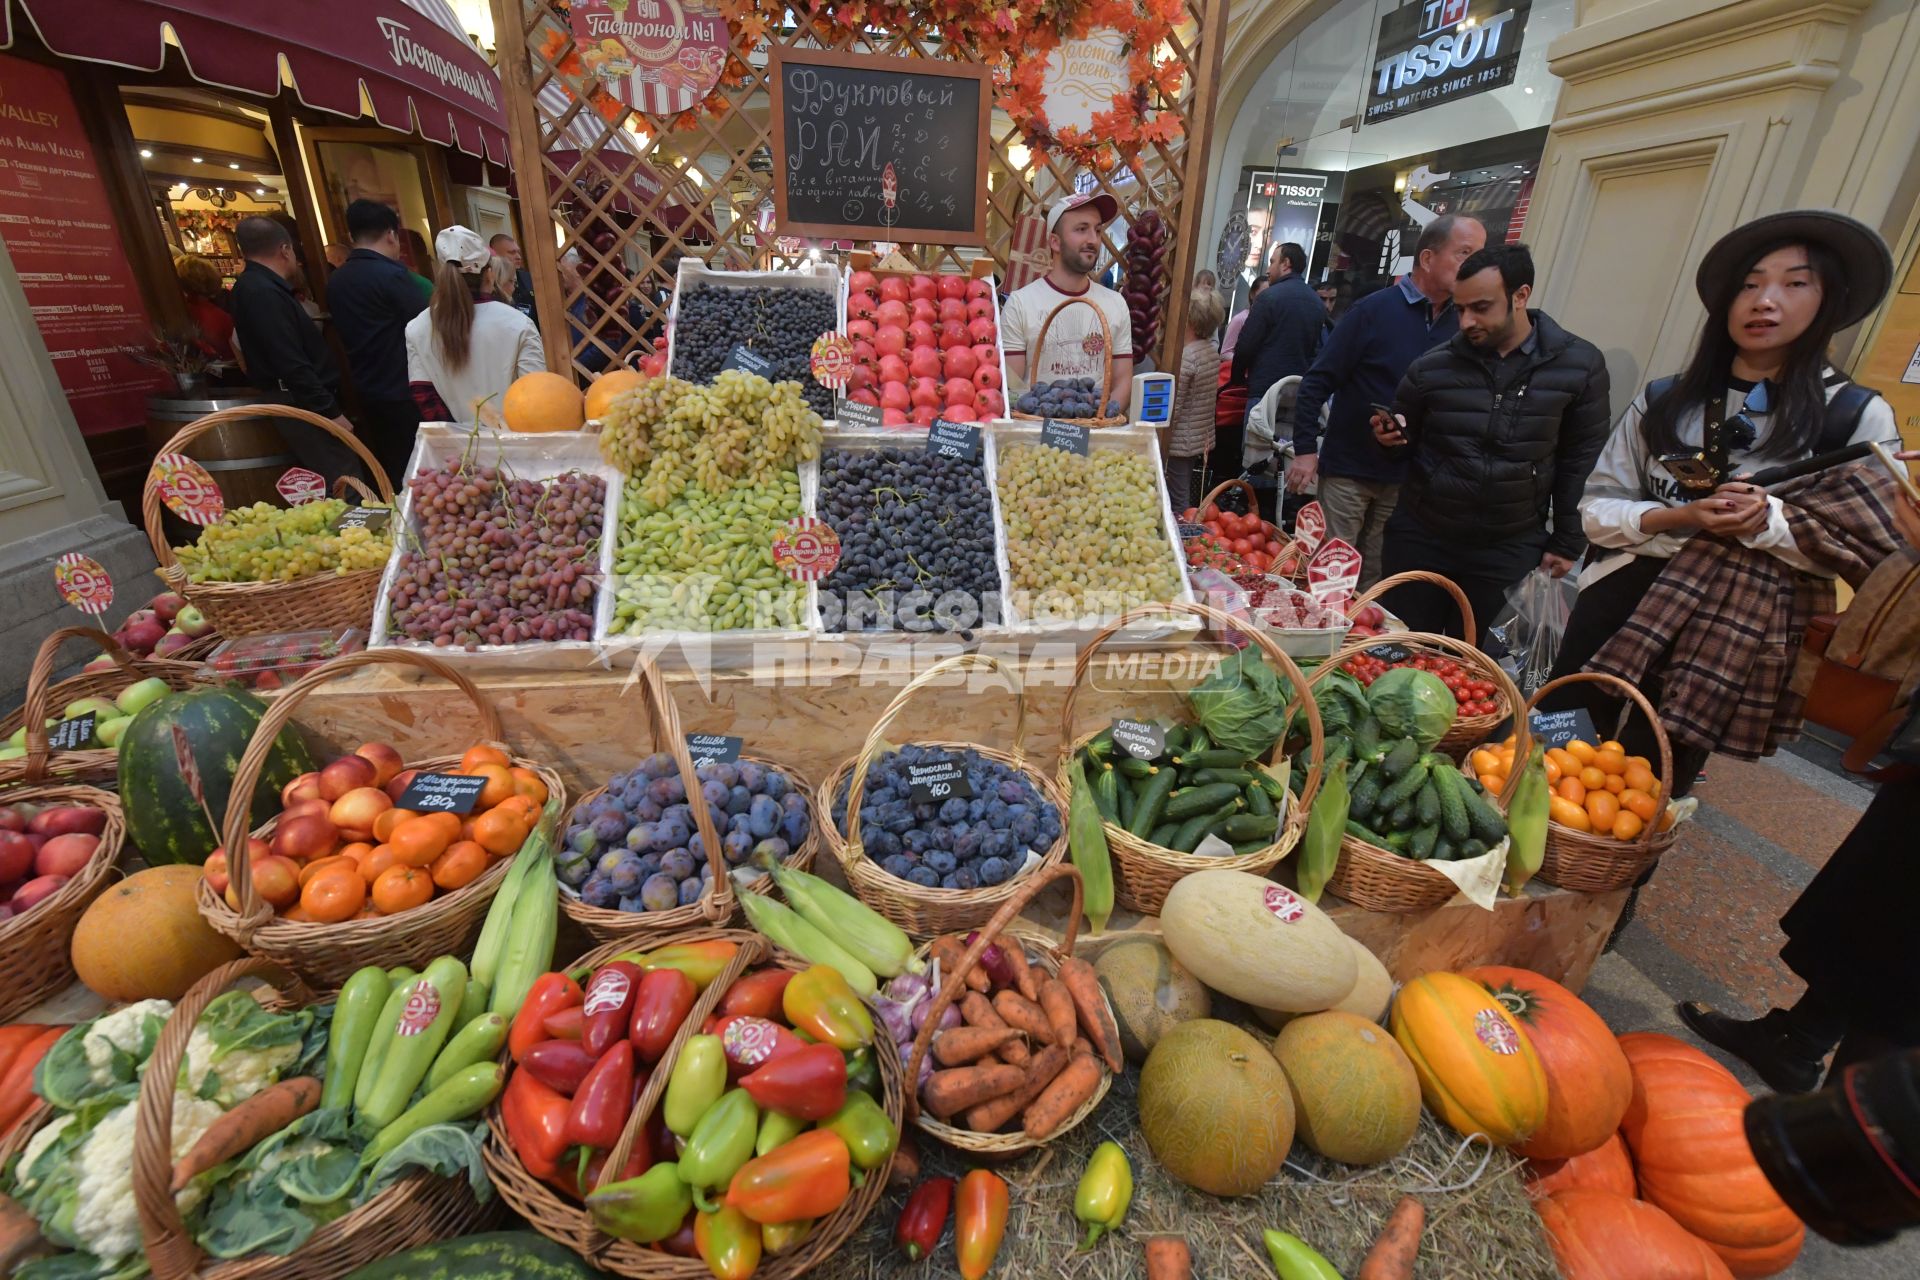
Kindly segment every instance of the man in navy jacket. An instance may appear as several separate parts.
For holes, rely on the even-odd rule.
[[[1256,405],[1269,389],[1282,378],[1307,372],[1324,334],[1325,307],[1306,280],[1307,260],[1303,246],[1290,242],[1278,245],[1273,253],[1273,283],[1254,300],[1236,344],[1230,381],[1247,386],[1249,407]],[[1228,460],[1229,465],[1238,467],[1238,457]]]

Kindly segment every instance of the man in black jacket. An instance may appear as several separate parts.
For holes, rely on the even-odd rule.
[[[1289,242],[1278,245],[1273,254],[1273,282],[1250,306],[1248,318],[1237,340],[1230,381],[1247,386],[1250,410],[1280,378],[1307,372],[1318,352],[1325,330],[1326,308],[1305,279],[1308,261],[1301,245]],[[1228,465],[1238,466],[1237,456]]]
[[[355,248],[328,280],[328,303],[360,397],[368,445],[395,484],[405,477],[421,416],[410,390],[405,339],[405,326],[428,305],[415,280],[401,261],[400,219],[393,207],[361,198],[348,205],[347,224]]]
[[[1465,591],[1482,635],[1504,606],[1506,592],[1537,566],[1558,578],[1570,570],[1586,546],[1578,508],[1586,480],[1610,431],[1609,379],[1602,355],[1592,344],[1567,332],[1544,313],[1526,309],[1534,278],[1533,261],[1524,244],[1484,248],[1462,263],[1452,292],[1461,327],[1458,337],[1414,360],[1396,393],[1393,418],[1376,412],[1371,425],[1381,446],[1411,452],[1408,477],[1385,535],[1385,573],[1425,570],[1450,578]],[[1423,586],[1395,588],[1385,603],[1415,630],[1462,633],[1456,609],[1437,588]]]

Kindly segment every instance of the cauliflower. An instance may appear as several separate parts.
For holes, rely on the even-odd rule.
[[[17,1191],[22,1193],[29,1192],[39,1185],[41,1178],[33,1173],[35,1163],[66,1129],[74,1123],[75,1117],[68,1113],[44,1126],[29,1139],[17,1166]]]
[[[103,1117],[78,1150],[79,1176],[72,1230],[80,1248],[110,1263],[141,1248],[141,1227],[132,1189],[132,1153],[137,1116],[137,1103],[129,1103]],[[175,1092],[171,1152],[174,1161],[182,1157],[223,1113],[217,1104]],[[175,1198],[183,1213],[189,1211],[201,1197],[190,1189]]]
[[[303,1047],[296,1041],[257,1050],[237,1050],[222,1057],[213,1037],[204,1026],[196,1026],[189,1039],[180,1088],[197,1097],[206,1092],[207,1076],[214,1075],[216,1083],[211,1096],[222,1108],[230,1108],[277,1082],[281,1071],[298,1060]]]
[[[132,1004],[97,1019],[85,1034],[82,1044],[93,1082],[104,1088],[117,1082],[111,1068],[115,1049],[123,1052],[144,1063],[144,1054],[152,1048],[146,1039],[147,1018],[152,1017],[164,1022],[172,1013],[173,1003],[163,999],[152,999]]]

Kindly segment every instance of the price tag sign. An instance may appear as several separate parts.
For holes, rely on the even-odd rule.
[[[1043,445],[1082,456],[1089,454],[1091,433],[1089,428],[1048,418],[1043,420],[1040,439]]]
[[[485,777],[466,775],[419,773],[409,784],[395,806],[418,812],[443,812],[466,814],[472,811],[487,783]]]
[[[297,506],[324,499],[326,491],[325,478],[318,473],[302,467],[293,467],[283,474],[276,483],[276,489],[290,506]]]
[[[62,751],[85,749],[93,737],[96,721],[96,714],[89,712],[60,722],[49,731],[49,742],[52,749]]]
[[[908,765],[911,803],[940,803],[952,798],[969,799],[975,795],[966,776],[964,763],[961,759],[949,758],[928,763]]]
[[[738,369],[771,380],[773,369],[773,363],[742,345],[735,345],[721,366],[721,370]]]
[[[843,399],[839,404],[837,417],[839,425],[844,428],[863,429],[879,429],[885,425],[883,411],[879,406]]]
[[[785,523],[772,541],[772,554],[777,568],[799,582],[815,581],[830,574],[841,557],[841,544],[838,534],[827,522],[814,517],[798,517]]]
[[[95,560],[78,552],[61,555],[54,565],[54,576],[57,589],[65,602],[84,612],[96,615],[103,614],[110,606],[115,595],[111,575]]]
[[[217,523],[225,514],[224,500],[213,477],[196,460],[177,452],[159,454],[154,461],[154,483],[165,505],[184,521],[201,526]]]
[[[1135,721],[1127,719],[1115,719],[1111,727],[1111,735],[1116,746],[1134,758],[1149,761],[1157,758],[1164,753],[1166,742],[1166,729],[1157,723]]]
[[[1570,710],[1555,712],[1532,711],[1529,715],[1529,732],[1546,748],[1560,747],[1577,738],[1590,744],[1596,744],[1601,741],[1589,712],[1582,707]]]
[[[926,454],[971,463],[979,461],[981,443],[981,430],[974,424],[953,422],[937,418],[931,426],[926,443]]]
[[[1307,503],[1295,516],[1295,537],[1304,544],[1307,554],[1315,553],[1326,538],[1326,521],[1323,508],[1318,501]]]
[[[824,386],[836,389],[846,386],[854,365],[854,350],[851,340],[842,333],[828,331],[817,338],[811,348],[810,367],[815,380]]]
[[[332,528],[337,531],[353,528],[366,528],[376,532],[384,528],[390,520],[393,513],[391,508],[379,507],[355,506],[343,512],[333,523]]]
[[[743,739],[735,736],[691,733],[684,736],[689,753],[696,768],[722,763],[731,763],[738,760],[743,746]]]

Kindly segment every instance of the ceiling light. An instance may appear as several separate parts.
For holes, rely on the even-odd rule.
[[[203,157],[199,156],[192,156],[192,163],[197,164],[205,163]]]
[[[238,170],[241,166],[236,162],[230,162],[228,166],[230,170]]]
[[[1395,192],[1404,192],[1407,188],[1407,180],[1405,176],[1400,176],[1395,179],[1394,188]]]
[[[142,148],[139,153],[142,158],[152,158],[154,152],[150,149]]]
[[[1526,94],[1531,95],[1535,93],[1534,87],[1529,85],[1530,86],[1525,86],[1524,91]]]
[[[265,189],[261,187],[255,187],[255,195],[260,196],[264,196],[266,193]]]

